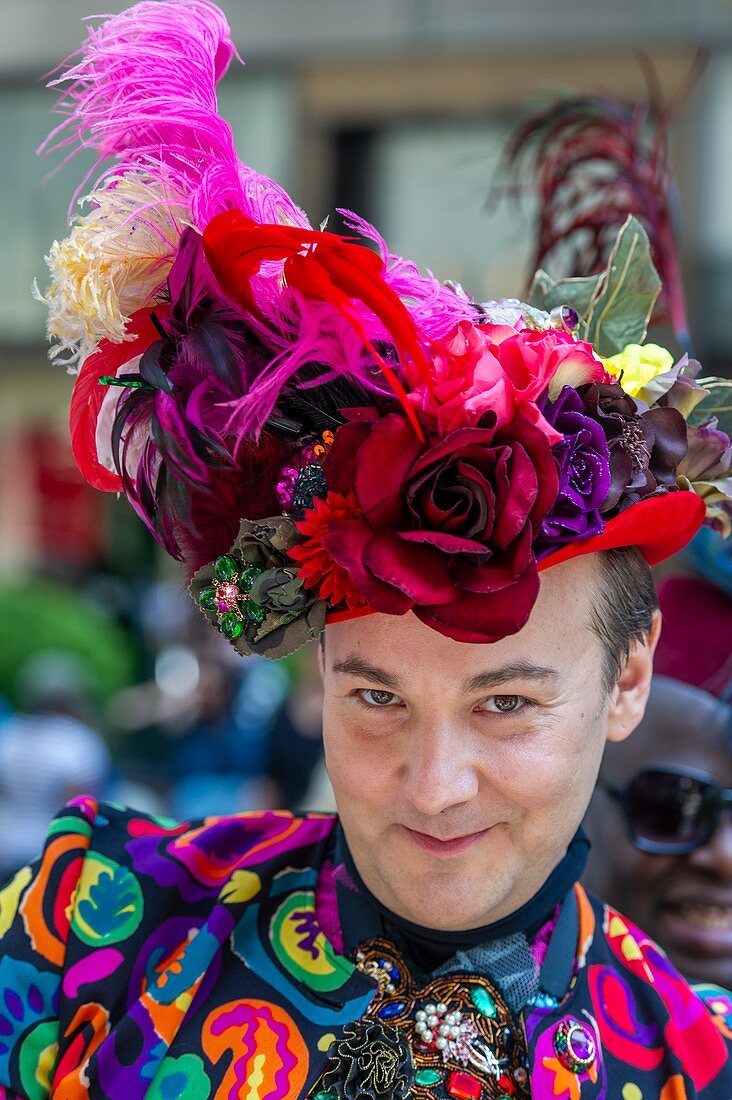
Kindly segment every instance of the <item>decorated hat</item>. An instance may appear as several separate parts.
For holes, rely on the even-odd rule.
[[[723,512],[728,498],[708,471],[732,461],[729,441],[703,406],[710,388],[697,379],[699,364],[644,342],[649,316],[660,290],[646,232],[632,217],[623,225],[604,271],[585,278],[556,281],[539,271],[527,302],[510,299],[481,303],[390,252],[376,228],[343,210],[347,236],[316,229],[279,185],[238,160],[228,124],[217,113],[215,87],[235,54],[224,15],[206,0],[145,2],[92,27],[82,51],[53,83],[63,89],[56,109],[65,117],[46,143],[47,150],[95,149],[99,160],[68,236],[49,250],[50,287],[38,296],[48,304],[51,356],[77,374],[69,414],[73,451],[83,477],[100,490],[123,494],[165,550],[183,563],[196,604],[240,652],[282,657],[321,632],[326,622],[369,613],[414,614],[437,632],[461,642],[489,643],[522,629],[537,597],[540,571],[578,554],[636,545],[651,563],[676,552],[694,535],[709,507]]]

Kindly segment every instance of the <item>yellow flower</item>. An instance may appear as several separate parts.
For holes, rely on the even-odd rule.
[[[624,391],[632,397],[637,397],[652,380],[670,370],[674,362],[672,354],[666,349],[656,344],[627,344],[620,353],[603,360],[604,368],[619,380]]]

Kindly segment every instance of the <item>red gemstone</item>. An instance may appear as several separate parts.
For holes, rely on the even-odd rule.
[[[502,1074],[498,1081],[498,1086],[502,1089],[505,1094],[512,1096],[515,1094],[515,1086],[513,1082],[506,1074]]]
[[[482,1092],[482,1086],[480,1081],[470,1074],[459,1071],[452,1071],[448,1077],[446,1084],[446,1090],[449,1096],[456,1098],[456,1100],[479,1100]]]

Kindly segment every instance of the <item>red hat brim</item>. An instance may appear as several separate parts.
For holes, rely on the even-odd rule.
[[[568,544],[544,558],[537,564],[540,572],[555,565],[589,553],[634,546],[638,548],[649,565],[654,565],[676,554],[691,540],[703,523],[706,512],[704,501],[695,492],[677,491],[660,496],[647,498],[634,504],[608,522],[600,534]]]
[[[542,559],[537,565],[540,572],[585,554],[633,546],[638,548],[649,565],[654,565],[676,554],[692,539],[703,523],[706,512],[704,501],[696,493],[682,490],[655,497],[649,497],[634,504],[608,522],[602,533],[567,545]],[[325,619],[328,624],[338,623],[373,613],[371,608],[362,607],[352,610],[331,611]]]

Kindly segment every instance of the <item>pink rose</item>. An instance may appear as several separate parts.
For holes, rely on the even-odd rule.
[[[545,419],[537,402],[550,387],[559,389],[566,384],[576,387],[586,382],[604,380],[605,372],[588,343],[574,340],[569,333],[555,330],[516,330],[509,326],[492,324],[476,325],[462,321],[442,343],[441,351],[432,360],[433,382],[430,390],[424,383],[414,387],[409,396],[420,410],[423,420],[441,436],[462,427],[478,425],[486,413],[494,413],[496,427],[500,428],[518,417],[536,425],[552,445],[563,438]]]

